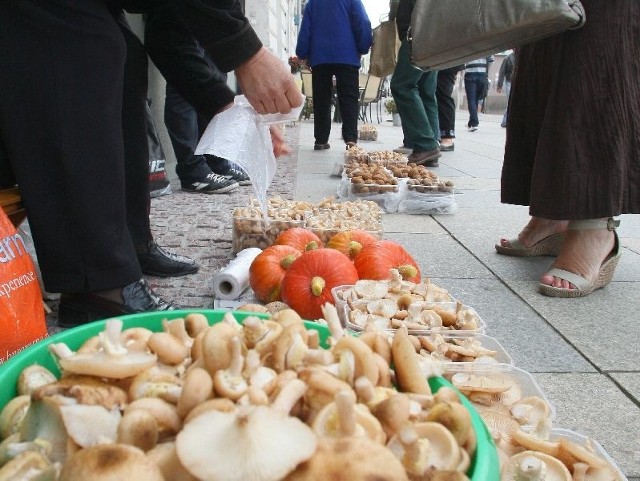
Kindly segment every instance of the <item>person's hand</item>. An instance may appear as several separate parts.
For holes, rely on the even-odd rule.
[[[292,75],[283,62],[263,47],[245,63],[238,67],[235,71],[239,85],[243,93],[252,106],[259,114],[288,113],[294,108],[300,106],[303,101],[303,97]]]
[[[282,130],[279,126],[274,124],[270,126],[270,132],[272,141],[273,149],[274,154],[277,159],[281,156],[291,154],[291,149],[285,140]]]

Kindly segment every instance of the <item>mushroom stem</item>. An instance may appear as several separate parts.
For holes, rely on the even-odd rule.
[[[336,394],[335,399],[336,410],[338,418],[339,430],[343,436],[352,436],[356,434],[356,425],[355,400],[353,394],[348,391],[341,391]]]
[[[528,456],[521,460],[517,467],[515,481],[544,481],[547,469],[545,463],[536,457]]]
[[[365,376],[361,376],[355,380],[354,385],[355,391],[359,400],[363,403],[367,405],[374,400],[375,394],[375,390],[374,386],[369,379]]]
[[[265,323],[258,318],[253,316],[251,316],[246,318],[243,325],[244,327],[244,334],[245,338],[250,346],[251,347],[255,346],[267,333],[268,329]]]
[[[325,350],[321,349],[307,349],[304,355],[304,362],[308,364],[314,364],[327,365],[331,364],[334,360],[333,356],[330,351]]]
[[[98,334],[103,348],[106,353],[111,356],[124,355],[128,353],[128,350],[121,344],[122,321],[118,319],[111,319],[105,323],[105,327],[104,331]]]
[[[414,428],[409,425],[401,429],[397,436],[404,448],[404,455],[402,461],[407,471],[412,474],[421,475],[426,468],[425,461],[427,459],[430,442],[426,439],[420,439],[418,434]]]
[[[587,463],[580,462],[572,464],[573,470],[572,481],[585,481],[586,479],[587,472],[590,467]]]
[[[302,397],[305,393],[307,389],[306,383],[298,379],[292,379],[284,386],[278,394],[272,405],[272,408],[284,414],[288,415],[295,405]]]
[[[331,333],[331,337],[335,342],[342,338],[345,334],[336,308],[333,304],[325,303],[321,308],[324,318],[327,323],[329,329]]]
[[[306,331],[307,333],[307,344],[310,349],[319,349],[320,345],[319,344],[319,333],[316,329],[311,329]]]
[[[244,358],[242,355],[241,342],[238,337],[234,337],[230,340],[231,348],[231,362],[227,370],[230,375],[234,377],[241,377],[244,364]]]

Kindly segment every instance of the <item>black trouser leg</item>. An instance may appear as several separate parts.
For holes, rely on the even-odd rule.
[[[122,121],[125,162],[125,180],[127,220],[131,236],[135,246],[145,244],[152,239],[149,217],[150,209],[149,174],[149,150],[147,132],[147,113],[148,64],[146,51],[137,36],[131,30],[122,12],[116,18],[126,43],[127,51],[124,75]]]
[[[455,102],[452,96],[458,69],[456,68],[442,70],[438,72],[436,95],[438,106],[438,113],[440,133],[440,138],[455,138]]]
[[[342,135],[345,142],[357,142],[358,136],[359,93],[358,80],[359,74],[359,70],[356,66],[338,64],[334,66],[336,78],[336,87],[338,100],[342,121]]]
[[[124,153],[122,130],[122,97],[126,46],[116,22],[101,0],[46,0],[2,0],[0,4],[0,57],[7,68],[0,68],[0,143],[16,177],[28,214],[45,287],[49,292],[79,292],[121,287],[141,278],[141,273],[126,221]]]
[[[333,75],[333,71],[330,64],[313,66],[312,75],[313,105],[314,119],[314,135],[316,144],[323,144],[328,142],[331,128],[331,103],[333,92],[333,84],[332,79]]]

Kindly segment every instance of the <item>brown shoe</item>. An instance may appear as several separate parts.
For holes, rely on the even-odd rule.
[[[425,166],[435,167],[439,166],[437,159],[442,155],[439,149],[433,149],[435,150],[420,152],[414,152],[408,156],[408,162],[420,165],[424,164]]]

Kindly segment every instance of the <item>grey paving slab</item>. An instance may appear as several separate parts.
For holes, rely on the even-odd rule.
[[[639,371],[630,373],[621,373],[613,372],[609,373],[611,377],[617,381],[622,387],[625,390],[634,398],[636,403],[640,404],[640,369]]]
[[[332,196],[336,196],[338,184],[339,184],[338,180],[326,174],[310,173],[305,174],[299,174],[299,180],[295,195],[295,200],[303,200],[315,202],[322,200],[324,198]]]
[[[594,368],[569,344],[548,323],[519,296],[497,279],[458,279],[433,277],[433,282],[448,289],[452,295],[475,309],[487,325],[486,333],[498,340],[512,357],[516,366],[531,372],[593,372]]]
[[[536,283],[530,282],[507,281],[508,285],[534,309],[561,333],[574,346],[598,368],[604,371],[640,371],[640,361],[638,343],[640,336],[640,325],[636,314],[640,309],[640,299],[637,294],[640,290],[640,283],[613,282],[604,289],[599,290],[584,298],[572,299],[560,299],[543,296],[536,292]]]
[[[440,234],[410,234],[389,232],[384,237],[396,241],[402,244],[418,263],[424,276],[431,277],[438,275],[455,278],[491,278],[492,274],[480,263],[462,246],[449,236]]]
[[[438,234],[446,233],[442,227],[432,216],[426,215],[392,214],[394,215],[382,215],[382,222],[385,233],[415,233]]]
[[[549,374],[535,374],[534,376],[547,396],[556,407],[557,415],[555,426],[575,431],[596,440],[613,459],[625,475],[631,477],[640,477],[640,408],[625,396],[610,379],[601,374]]]

